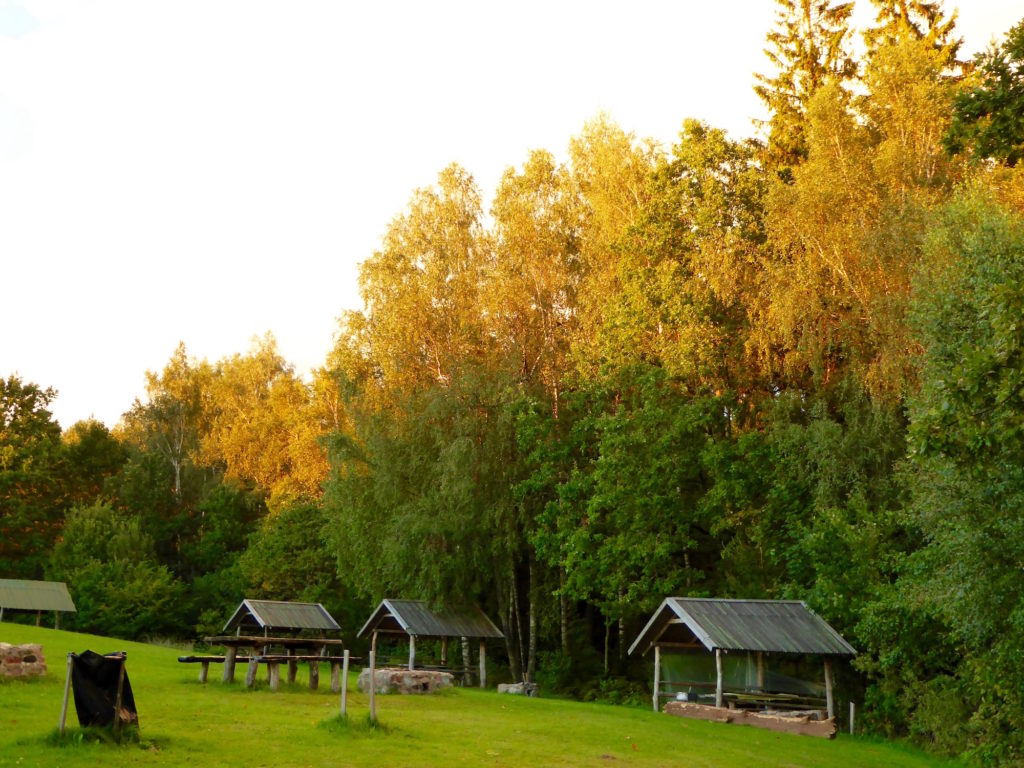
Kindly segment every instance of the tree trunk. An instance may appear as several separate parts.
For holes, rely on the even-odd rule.
[[[604,674],[607,676],[609,672],[609,645],[610,637],[611,621],[606,618],[605,623],[604,650]]]
[[[559,570],[560,582],[559,607],[560,607],[560,629],[561,649],[563,656],[568,657],[569,653],[568,605],[568,600],[566,594],[566,576],[564,568]]]
[[[537,630],[536,611],[535,566],[532,558],[528,565],[528,575],[529,579],[528,592],[528,608],[529,642],[526,677],[527,682],[534,682],[536,667],[537,639]]]
[[[513,595],[514,585],[510,585],[508,598],[505,610],[502,614],[503,631],[506,639],[506,648],[508,653],[510,673],[514,681],[520,681],[522,672],[519,660],[518,649],[515,641],[516,635],[514,624],[515,620],[513,609],[514,604]]]

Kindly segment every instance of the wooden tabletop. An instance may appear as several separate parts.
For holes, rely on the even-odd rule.
[[[288,648],[335,647],[344,647],[344,640],[332,638],[253,636],[243,636],[227,635],[221,636],[204,637],[204,641],[212,645],[240,648],[253,648],[272,645]]]

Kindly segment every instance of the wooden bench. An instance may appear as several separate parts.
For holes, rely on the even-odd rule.
[[[178,656],[178,663],[197,663],[201,664],[199,675],[199,682],[203,683],[207,682],[209,666],[212,663],[225,663],[226,657],[222,655],[214,655],[196,656]],[[243,656],[241,657],[236,657],[236,661],[248,661],[249,657]]]

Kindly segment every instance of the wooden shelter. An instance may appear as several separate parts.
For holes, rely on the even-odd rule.
[[[253,633],[262,633],[265,637],[272,632],[287,631],[295,632],[304,630],[340,632],[340,626],[320,603],[244,599],[223,628],[224,634],[233,632],[237,635]]]
[[[726,693],[723,682],[723,654],[744,652],[756,656],[757,682],[751,693],[767,694],[765,683],[765,656],[772,654],[805,655],[823,657],[826,706],[829,718],[835,715],[832,685],[832,660],[851,657],[857,653],[831,626],[800,601],[746,600],[669,597],[664,600],[629,649],[630,654],[654,651],[654,677],[653,704],[656,712],[659,708],[662,683],[660,676],[662,652],[710,652],[714,654],[716,671],[715,706],[722,707]]]
[[[55,615],[55,628],[59,628],[61,612],[76,612],[76,608],[64,582],[57,582],[11,579],[0,579],[0,621],[5,610],[14,610],[35,611],[37,616],[37,627],[41,622],[42,611],[53,611]]]
[[[486,687],[486,640],[491,639],[504,639],[504,635],[480,609],[434,611],[424,601],[384,599],[358,633],[358,637],[372,637],[371,648],[375,651],[378,634],[407,637],[409,642],[409,653],[408,668],[412,671],[415,667],[416,639],[439,639],[442,644],[442,664],[447,664],[447,642],[449,638],[479,639],[479,683],[481,688]]]

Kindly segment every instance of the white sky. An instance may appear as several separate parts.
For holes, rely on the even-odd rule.
[[[505,167],[521,163],[529,149],[544,147],[563,157],[569,138],[602,109],[634,133],[671,143],[685,117],[695,116],[745,137],[762,110],[752,90],[752,73],[767,68],[762,50],[775,13],[772,0],[687,0],[460,2],[282,2],[197,0],[0,0],[0,377],[12,374],[60,392],[51,410],[64,428],[92,415],[112,427],[143,391],[145,370],[161,370],[180,339],[194,356],[212,361],[248,349],[253,336],[272,331],[284,356],[302,373],[324,363],[341,310],[358,307],[357,265],[375,250],[389,221],[403,208],[415,188],[433,183],[439,170],[454,160],[471,171],[488,199]],[[1024,16],[1020,0],[969,0],[959,9],[966,54],[983,48]],[[872,18],[868,0],[857,0],[860,25]]]

